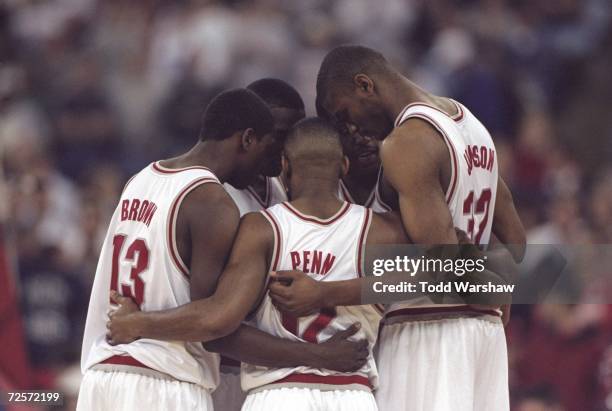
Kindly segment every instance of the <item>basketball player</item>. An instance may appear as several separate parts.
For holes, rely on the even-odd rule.
[[[278,157],[268,161],[262,174],[248,187],[240,190],[235,188],[229,183],[224,183],[224,187],[238,208],[241,216],[250,212],[256,212],[287,200],[286,189],[279,176],[281,172],[280,150],[291,127],[298,121],[305,117],[303,100],[297,91],[289,84],[279,79],[271,78],[263,78],[248,85],[247,89],[258,95],[268,106],[274,119],[274,132],[275,142],[278,146]],[[222,356],[221,361],[219,385],[212,395],[215,409],[221,411],[239,411],[246,396],[240,386],[240,363],[228,357]],[[219,341],[216,345],[220,345],[224,341]]]
[[[379,149],[380,143],[375,139],[357,134],[351,136],[345,133],[341,137],[344,152],[349,160],[350,167],[348,173],[340,180],[339,195],[341,199],[353,203],[362,205],[379,213],[390,211],[390,208],[383,204],[378,195],[376,188],[381,171],[380,164]]]
[[[238,89],[222,93],[213,99],[205,112],[200,140],[190,151],[178,157],[153,163],[134,176],[126,185],[110,224],[100,257],[91,296],[84,336],[81,365],[84,373],[78,403],[78,410],[125,410],[212,409],[210,394],[218,382],[218,355],[205,351],[201,344],[141,339],[130,344],[111,346],[105,339],[109,297],[118,298],[119,293],[130,297],[141,309],[150,310],[172,308],[193,299],[211,295],[229,252],[239,221],[238,210],[220,183],[227,180],[237,187],[246,187],[268,159],[278,156],[272,136],[273,120],[269,110],[261,99],[248,90]],[[263,363],[294,364],[294,360],[287,362],[286,352],[297,350],[298,362],[316,365],[332,363],[346,351],[352,357],[362,348],[336,340],[324,347],[315,347],[311,344],[290,345],[287,341],[270,336],[250,327],[241,327],[233,338],[247,346],[258,344],[262,346],[256,352],[245,350],[243,355],[256,363],[265,350]]]
[[[109,327],[112,340],[123,342],[142,337],[170,340],[206,341],[231,332],[252,309],[256,309],[252,321],[260,329],[292,341],[305,341],[322,344],[335,333],[348,329],[357,321],[361,327],[355,338],[364,338],[371,349],[375,341],[380,317],[373,306],[339,307],[300,319],[283,315],[275,309],[266,294],[259,303],[269,270],[300,269],[318,281],[344,280],[360,276],[362,255],[365,244],[402,243],[406,241],[398,214],[375,215],[369,209],[340,200],[337,195],[339,180],[346,172],[349,163],[344,156],[337,132],[324,119],[305,119],[297,124],[286,141],[283,167],[288,177],[292,199],[262,212],[248,214],[243,218],[228,264],[212,297],[171,310],[143,313],[128,299],[120,299],[121,312],[112,316]],[[372,391],[378,384],[376,366],[368,349],[363,354],[368,360],[357,372],[345,373],[305,366],[283,367],[260,367],[243,364],[242,386],[250,391],[242,410],[377,410]]]
[[[360,46],[341,46],[328,53],[321,66],[317,81],[317,106],[331,117],[340,128],[351,134],[356,132],[382,140],[381,157],[384,173],[378,188],[382,202],[400,211],[406,233],[414,243],[429,246],[458,243],[455,227],[466,232],[474,244],[486,246],[490,241],[491,227],[498,239],[506,245],[516,260],[522,259],[525,241],[524,231],[507,187],[498,175],[497,152],[488,131],[464,106],[450,99],[429,94],[396,71],[379,52]],[[422,306],[428,302],[421,300],[389,305],[387,309],[379,342],[380,389],[376,392],[380,410],[509,410],[506,342],[498,310],[485,310],[467,306]],[[288,286],[278,283],[272,284],[270,293],[281,307],[312,307],[359,303],[359,293],[348,293],[346,284],[332,288],[333,283],[325,283],[314,292],[315,283],[296,272],[284,275],[293,282]],[[349,295],[357,297],[347,302]]]
[[[289,131],[294,124],[305,117],[304,104],[300,95],[292,86],[282,80],[273,78],[263,78],[248,85],[247,89],[251,90],[266,102],[274,118],[275,143],[279,145],[279,152]],[[225,184],[226,189],[239,208],[241,216],[249,212],[258,211],[287,200],[286,190],[279,176],[281,172],[280,154],[277,158],[265,165],[265,170],[252,185],[242,190],[237,190],[229,184]]]

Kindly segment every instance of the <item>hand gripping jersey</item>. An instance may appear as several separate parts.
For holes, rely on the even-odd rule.
[[[109,360],[129,365],[134,361],[157,371],[165,373],[178,380],[197,384],[208,389],[214,389],[218,382],[219,355],[205,351],[200,343],[174,341],[170,342],[147,339],[140,339],[128,344],[111,346],[105,341],[107,312],[110,307],[109,292],[114,289],[124,296],[131,296],[143,311],[161,310],[176,307],[190,302],[190,288],[189,271],[178,252],[175,231],[178,211],[184,198],[195,188],[208,183],[220,184],[218,180],[211,171],[203,167],[192,167],[181,169],[168,169],[155,162],[134,176],[126,185],[110,223],[98,263],[88,311],[83,343],[81,365],[83,372],[95,365]]]
[[[235,188],[228,183],[224,183],[224,187],[239,209],[240,215],[241,216],[250,212],[254,212],[259,211],[288,200],[285,187],[279,177],[266,177],[266,197],[262,199],[251,186],[241,190]]]
[[[325,220],[302,214],[286,201],[262,212],[271,225],[275,234],[275,245],[270,270],[301,270],[317,281],[330,281],[347,280],[362,275],[361,260],[371,219],[372,211],[363,207],[345,202],[335,215]],[[371,349],[376,340],[380,315],[373,306],[338,307],[305,317],[297,318],[282,314],[272,304],[267,294],[251,320],[256,327],[270,334],[290,340],[320,343],[356,322],[361,322],[361,328],[351,339],[367,339]],[[331,389],[371,389],[376,387],[378,378],[375,364],[371,355],[364,367],[355,373],[347,374],[324,369],[315,369],[304,366],[293,368],[274,369],[246,364],[242,364],[242,386],[244,390],[250,390],[283,386],[313,386]]]
[[[479,120],[461,104],[451,100],[457,108],[458,113],[452,117],[432,106],[422,103],[416,103],[406,106],[396,120],[395,127],[399,127],[409,119],[417,118],[427,122],[439,132],[449,151],[451,164],[451,179],[445,195],[454,226],[466,232],[475,244],[486,246],[490,238],[497,189],[498,175],[497,155],[493,141],[489,133]],[[393,304],[387,309],[387,318],[403,307],[423,305],[422,298],[408,302]]]

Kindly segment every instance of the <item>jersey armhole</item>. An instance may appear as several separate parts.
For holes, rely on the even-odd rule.
[[[415,113],[406,116],[398,126],[402,124],[407,120],[412,118],[416,118],[426,122],[438,132],[442,138],[449,152],[451,164],[451,176],[449,185],[446,190],[445,197],[447,204],[451,203],[456,190],[458,179],[458,159],[456,150],[450,138],[438,122],[432,117],[424,113]]]
[[[174,199],[170,207],[170,213],[167,222],[167,245],[171,259],[178,270],[188,279],[190,279],[189,269],[182,259],[177,246],[176,237],[176,223],[181,204],[188,194],[201,185],[211,183],[220,184],[217,179],[210,177],[202,177],[193,181],[179,192],[179,193]]]
[[[365,211],[363,221],[358,240],[357,247],[357,257],[356,266],[359,277],[363,277],[364,275],[365,256],[367,239],[369,232],[372,220],[372,210],[366,207]]]
[[[270,261],[268,272],[277,271],[280,258],[281,246],[281,234],[280,227],[278,223],[272,214],[267,210],[262,210],[261,213],[271,225],[273,230],[274,237],[274,241],[273,252]]]

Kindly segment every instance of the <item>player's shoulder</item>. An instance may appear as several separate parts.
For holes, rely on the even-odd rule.
[[[195,217],[202,216],[206,214],[210,216],[221,215],[234,218],[238,220],[240,216],[239,211],[236,205],[222,185],[217,183],[212,182],[210,183],[202,184],[196,187],[188,193],[181,205],[181,212],[191,214]]]
[[[431,124],[417,117],[408,119],[400,125],[394,128],[390,134],[385,138],[381,146],[380,153],[382,159],[390,161],[400,158],[404,161],[407,160],[425,160],[429,161],[444,160],[447,149],[442,136]]]
[[[372,222],[369,235],[368,236],[368,243],[373,244],[399,244],[408,242],[408,238],[403,228],[401,217],[399,212],[395,211],[388,211],[390,212],[378,213],[373,213],[372,218]]]

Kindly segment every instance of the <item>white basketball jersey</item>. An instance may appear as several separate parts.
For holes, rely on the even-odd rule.
[[[275,234],[275,249],[272,257],[271,270],[301,270],[317,281],[335,281],[352,279],[362,275],[361,260],[371,219],[372,211],[361,206],[344,202],[337,214],[325,220],[302,214],[286,201],[262,212],[271,224]],[[350,340],[367,339],[371,349],[377,337],[380,315],[373,306],[337,307],[333,310],[324,310],[317,314],[299,318],[283,314],[274,307],[267,294],[252,319],[253,325],[270,334],[290,340],[320,343],[356,322],[360,322],[362,327]],[[349,374],[323,369],[315,369],[305,366],[278,369],[242,364],[242,387],[244,391],[273,385],[292,386],[308,384],[327,385],[337,388],[371,389],[377,387],[378,375],[372,355],[359,372]]]
[[[99,260],[90,300],[83,343],[81,365],[83,371],[114,356],[129,356],[146,366],[169,375],[178,380],[197,384],[208,389],[214,389],[218,382],[219,356],[204,350],[201,344],[176,341],[168,342],[149,339],[140,339],[128,344],[112,346],[105,342],[107,311],[110,307],[109,293],[112,288],[125,296],[131,296],[143,311],[163,310],[179,306],[190,302],[190,288],[189,271],[178,252],[175,234],[177,215],[182,201],[194,189],[203,184],[212,183],[219,184],[219,180],[211,171],[203,167],[192,167],[181,169],[166,169],[158,163],[152,163],[133,177],[125,187],[110,223]]]
[[[251,186],[241,190],[235,188],[228,183],[224,183],[224,187],[236,204],[239,210],[241,216],[250,212],[256,212],[288,200],[285,187],[279,177],[266,177],[266,197],[262,199]]]
[[[383,213],[391,210],[392,209],[381,200],[379,193],[379,183],[380,179],[378,177],[376,185],[373,188],[368,198],[363,206],[372,210],[377,213]],[[340,179],[339,190],[338,195],[341,200],[349,202],[355,204],[357,204],[353,198],[344,182]],[[383,169],[381,167],[379,170],[379,177]]]
[[[395,127],[399,127],[410,118],[418,118],[427,122],[439,132],[448,148],[451,162],[451,179],[445,195],[454,226],[466,232],[472,241],[477,245],[486,246],[490,239],[496,197],[498,177],[498,159],[493,141],[488,131],[476,117],[461,104],[451,100],[456,105],[458,113],[452,117],[432,106],[422,103],[411,104],[404,108],[396,120]],[[387,314],[400,308],[417,304],[422,305],[422,301],[414,301],[393,304],[387,310]]]

